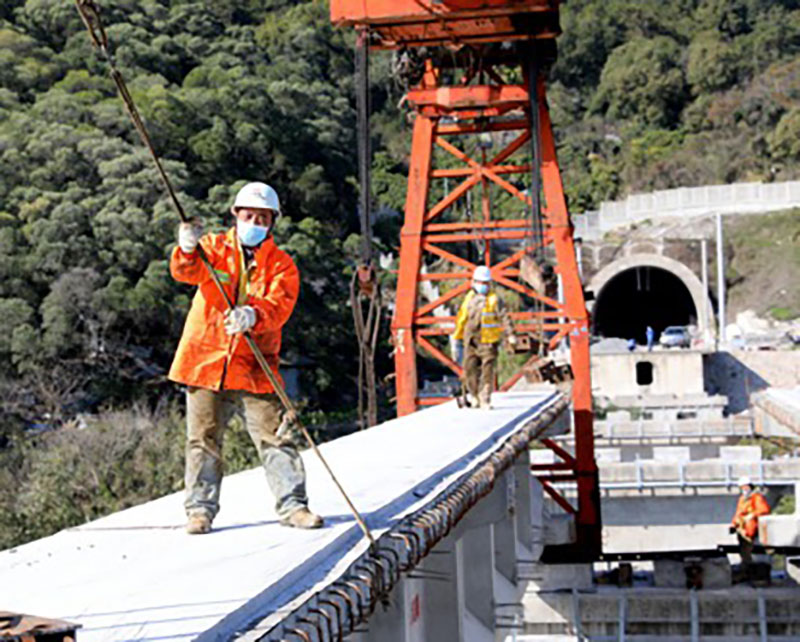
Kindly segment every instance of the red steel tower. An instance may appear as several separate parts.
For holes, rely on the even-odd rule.
[[[353,26],[360,31],[359,47],[398,51],[412,80],[406,99],[415,112],[404,222],[401,234],[399,273],[392,330],[395,354],[398,415],[412,413],[421,406],[442,400],[418,397],[417,356],[424,353],[461,375],[461,369],[436,343],[436,337],[451,334],[454,316],[433,313],[469,290],[472,270],[479,264],[489,266],[494,282],[519,294],[529,305],[512,315],[516,331],[537,336],[550,350],[566,341],[570,352],[575,440],[574,456],[547,439],[542,442],[556,452],[559,462],[534,467],[546,492],[576,520],[577,542],[556,553],[556,559],[591,559],[600,553],[599,487],[594,452],[589,351],[589,322],[574,249],[573,231],[564,194],[547,103],[543,71],[555,57],[555,39],[559,33],[559,0],[331,0],[331,16],[335,24]],[[531,280],[519,277],[550,264],[561,284],[559,297],[543,286],[533,288]],[[525,218],[496,218],[490,188],[518,205],[504,208],[506,217],[509,211],[529,212]],[[425,281],[457,283],[433,301],[423,302],[418,287]],[[552,484],[567,482],[577,484],[577,506],[571,504]],[[456,206],[470,195],[476,215],[465,217],[466,208]],[[478,145],[468,153],[465,139],[477,137],[492,144]],[[507,390],[522,376],[522,369],[499,386]],[[434,181],[455,181],[455,188],[441,192]],[[530,356],[528,367],[542,359],[541,351]],[[433,264],[447,267],[432,271]],[[502,140],[499,151],[491,147]],[[521,188],[522,177],[530,188]]]

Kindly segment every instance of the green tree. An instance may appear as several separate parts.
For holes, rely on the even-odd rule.
[[[594,109],[614,119],[631,120],[644,126],[675,126],[686,99],[686,89],[681,50],[677,43],[669,37],[662,36],[651,39],[636,38],[615,49],[604,66],[599,85],[592,104]]]
[[[715,31],[702,32],[694,38],[689,48],[687,74],[687,79],[695,94],[708,93],[725,89],[735,82],[739,72],[738,67],[739,61],[734,48]]]

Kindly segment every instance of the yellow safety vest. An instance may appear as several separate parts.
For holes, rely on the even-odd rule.
[[[496,343],[500,341],[503,335],[503,327],[498,308],[499,304],[499,299],[495,292],[490,292],[486,297],[485,304],[481,316],[481,322],[480,343]],[[467,320],[469,303],[475,295],[474,290],[470,290],[466,296],[459,310],[456,321],[456,328],[454,334],[454,338],[462,341]]]

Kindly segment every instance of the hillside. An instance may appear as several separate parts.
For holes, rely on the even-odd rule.
[[[729,319],[734,320],[736,314],[750,309],[763,317],[783,321],[800,318],[800,212],[794,210],[765,216],[727,217],[725,224],[727,259],[726,277],[729,289],[728,293]]]

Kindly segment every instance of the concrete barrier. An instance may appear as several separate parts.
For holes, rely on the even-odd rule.
[[[800,500],[800,480],[794,486],[795,509],[794,513],[787,515],[770,515],[759,518],[759,540],[766,546],[800,546],[800,513],[798,513],[798,500]]]
[[[604,233],[617,227],[647,220],[655,221],[665,218],[701,217],[721,213],[727,215],[768,213],[800,207],[800,180],[771,183],[754,182],[679,188],[631,195],[621,201],[603,201],[598,210],[573,215],[576,236],[588,240],[600,239]]]

